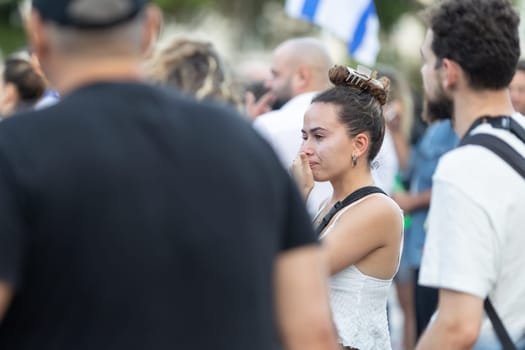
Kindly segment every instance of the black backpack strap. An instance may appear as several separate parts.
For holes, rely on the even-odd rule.
[[[484,307],[485,311],[491,322],[498,338],[501,344],[503,350],[517,350],[517,348],[510,337],[499,316],[493,306],[489,298],[487,297],[484,302]]]
[[[460,146],[470,144],[479,145],[485,147],[493,152],[506,162],[525,179],[525,158],[523,156],[507,143],[496,136],[488,134],[480,133],[479,134],[467,135],[461,142]]]
[[[484,134],[480,134],[468,135],[462,140],[460,145],[474,144],[485,147],[493,152],[506,162],[525,179],[525,158],[507,143],[494,135]],[[491,322],[498,338],[501,344],[503,350],[517,350],[517,348],[510,337],[500,318],[488,297],[487,297],[484,302],[485,311]],[[525,136],[523,133],[517,135],[515,131],[514,134],[520,138]],[[521,140],[525,142],[525,137]],[[515,128],[515,130],[521,130],[516,128]]]
[[[343,208],[360,199],[374,193],[382,193],[386,195],[384,191],[379,188],[375,186],[365,186],[353,192],[349,195],[342,201],[336,202],[329,212],[325,216],[317,227],[316,231],[319,236],[326,227],[336,213]]]
[[[525,130],[515,119],[510,116],[491,116],[493,117],[485,116],[477,118],[465,134],[465,135],[469,135],[471,131],[475,129],[478,126],[485,123],[490,124],[493,128],[502,129],[506,130],[512,133],[517,137],[523,142],[525,142]]]

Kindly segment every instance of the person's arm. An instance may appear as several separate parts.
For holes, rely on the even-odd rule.
[[[397,206],[389,200],[381,197],[373,197],[371,196],[360,203],[356,203],[350,209],[343,212],[329,234],[323,239],[324,250],[327,256],[330,272],[330,276],[360,261],[372,252],[389,244],[394,237],[391,233],[397,231],[401,236],[402,228],[402,219]]]
[[[424,333],[417,346],[416,350],[425,350],[440,349],[454,350],[471,349],[475,343],[479,335],[483,313],[483,300],[477,296],[445,289],[440,289],[437,316]]]
[[[8,284],[4,282],[0,282],[0,324],[8,307],[10,303],[12,295],[12,289]]]
[[[272,110],[271,105],[274,99],[272,92],[268,92],[263,95],[257,100],[255,96],[252,92],[248,91],[245,97],[245,112],[248,117],[253,121],[259,116],[266,113],[270,112]]]
[[[396,192],[391,195],[392,199],[397,203],[404,212],[411,212],[417,209],[424,208],[428,208],[430,204],[431,198],[431,189],[415,194],[408,193],[404,192]]]
[[[278,329],[285,349],[290,350],[339,350],[336,339],[335,330],[331,320],[326,280],[326,266],[322,258],[321,249],[318,245],[310,245],[289,250],[280,254],[275,265],[275,303]]]

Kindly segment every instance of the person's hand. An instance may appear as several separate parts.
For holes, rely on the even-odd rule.
[[[274,99],[274,95],[270,92],[265,93],[260,99],[256,101],[254,94],[249,91],[246,93],[245,104],[245,111],[252,121],[256,119],[259,116],[272,110],[271,105]]]
[[[307,155],[303,152],[300,152],[294,160],[291,167],[291,172],[293,177],[297,183],[303,197],[306,200],[314,186],[314,180],[312,172],[309,164]]]
[[[402,116],[402,106],[400,102],[396,100],[387,103],[384,108],[383,113],[385,117],[387,125],[390,131],[394,133],[402,131],[401,130]]]

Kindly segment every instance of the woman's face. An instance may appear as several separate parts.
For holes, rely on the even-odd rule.
[[[352,168],[353,139],[348,134],[347,130],[340,120],[337,113],[339,107],[330,103],[325,103],[317,102],[312,104],[305,114],[302,132],[303,142],[300,150],[308,156],[310,168],[316,181],[328,181],[338,177],[347,171]]]

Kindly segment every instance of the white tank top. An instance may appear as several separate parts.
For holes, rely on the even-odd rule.
[[[332,314],[340,342],[344,346],[348,346],[363,350],[391,350],[391,346],[387,315],[387,299],[392,280],[379,279],[362,273],[354,264],[330,277],[330,301]],[[336,224],[342,214],[352,206],[367,198],[367,196],[338,211],[332,223],[324,231],[320,238],[321,240],[328,235]],[[397,262],[396,273],[399,266],[399,259]],[[400,257],[403,242],[400,244]]]

